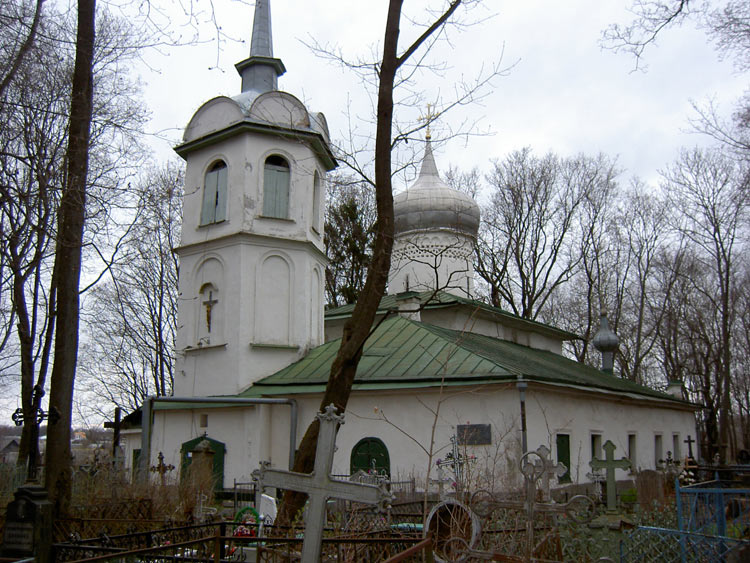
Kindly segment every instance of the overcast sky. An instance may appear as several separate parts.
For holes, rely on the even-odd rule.
[[[673,160],[680,147],[708,142],[690,131],[691,102],[702,104],[712,97],[728,112],[745,87],[745,77],[734,72],[730,62],[721,62],[703,32],[690,25],[664,32],[657,45],[646,51],[647,71],[634,71],[634,58],[600,48],[601,31],[613,22],[627,23],[629,1],[569,0],[565,2],[488,0],[485,8],[473,10],[467,17],[483,21],[461,32],[451,31],[451,43],[441,45],[435,55],[449,66],[442,77],[420,76],[417,82],[428,100],[449,101],[455,82],[472,79],[482,68],[501,61],[508,73],[495,79],[481,103],[457,109],[443,119],[444,126],[455,128],[466,120],[478,120],[478,130],[493,134],[449,141],[436,152],[441,172],[450,164],[487,171],[492,158],[501,158],[510,151],[530,145],[539,154],[550,150],[563,155],[603,152],[617,158],[625,178],[635,174],[648,181],[658,182],[658,170]],[[370,100],[353,73],[315,56],[305,44],[313,39],[340,48],[347,56],[371,58],[373,50],[379,50],[387,6],[386,1],[271,0],[275,56],[282,59],[288,71],[280,80],[280,88],[300,97],[312,110],[325,112],[333,139],[346,139],[348,106],[357,117],[367,119],[371,110]],[[228,36],[246,40],[203,44],[169,49],[168,56],[150,56],[151,70],[144,71],[145,93],[153,113],[152,130],[161,131],[167,140],[153,140],[157,155],[167,159],[194,111],[204,102],[217,95],[239,94],[240,80],[233,65],[248,56],[254,3],[216,0],[217,20]],[[407,17],[423,18],[427,0],[406,0],[404,9]],[[404,22],[400,44],[413,37],[417,29]],[[212,24],[209,20],[199,26],[205,38],[211,36]],[[374,126],[355,122],[362,134],[374,131]]]

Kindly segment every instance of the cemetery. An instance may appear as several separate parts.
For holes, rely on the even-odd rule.
[[[3,525],[2,561],[435,561],[746,561],[750,550],[750,465],[721,466],[696,462],[690,447],[684,460],[665,459],[661,469],[639,471],[629,481],[615,481],[615,470],[629,464],[609,440],[603,445],[604,456],[589,463],[597,479],[585,486],[560,484],[568,468],[551,459],[549,447],[542,445],[522,455],[516,470],[523,485],[511,490],[483,490],[471,482],[471,466],[477,461],[458,449],[436,462],[440,476],[427,491],[401,489],[377,471],[331,476],[337,428],[346,421],[332,406],[319,416],[321,427],[314,473],[307,475],[272,469],[263,463],[254,473],[250,489],[220,490],[216,483],[211,446],[206,440],[196,446],[190,470],[178,478],[174,467],[165,463],[162,455],[142,483],[130,483],[118,460],[103,459],[94,470],[76,473],[76,502],[72,517],[54,521],[44,489],[31,477],[15,491],[3,489],[4,501],[12,494]],[[310,496],[305,508],[289,528],[275,525],[277,501],[282,490],[302,491]]]
[[[369,320],[356,326],[359,302],[327,306],[324,300],[328,261],[324,213],[327,175],[340,165],[325,116],[277,86],[286,66],[273,53],[269,0],[256,0],[249,57],[235,65],[242,85],[238,95],[217,95],[196,109],[175,152],[185,161],[180,238],[169,251],[180,261],[174,332],[174,381],[168,392],[139,396],[131,412],[114,411],[110,443],[82,447],[83,435],[71,435],[72,456],[45,466],[39,451],[30,448],[25,466],[16,464],[19,443],[6,440],[0,462],[0,563],[107,562],[529,562],[750,562],[750,455],[740,441],[711,443],[711,431],[695,423],[704,406],[693,400],[680,379],[649,387],[643,378],[620,377],[613,365],[621,341],[609,324],[604,300],[588,295],[589,313],[600,325],[585,336],[491,304],[473,286],[481,208],[469,190],[449,185],[438,173],[430,125],[442,115],[430,105],[413,132],[415,180],[393,198],[390,267],[377,272],[386,290],[376,292]],[[41,409],[44,385],[29,390],[31,408],[18,408],[11,419],[38,441],[43,423],[54,432],[65,422],[58,408]],[[52,472],[58,464],[72,471],[72,495],[63,511]],[[355,330],[366,334],[347,360],[340,360]],[[571,347],[584,342],[602,363],[570,353]]]

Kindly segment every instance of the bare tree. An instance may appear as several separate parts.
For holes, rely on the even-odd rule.
[[[747,171],[716,150],[693,150],[683,152],[679,160],[666,171],[665,179],[672,206],[682,217],[678,232],[686,241],[701,273],[692,280],[696,294],[709,310],[703,312],[713,323],[701,321],[703,334],[711,340],[702,344],[711,352],[711,361],[705,367],[707,374],[715,374],[715,388],[712,392],[718,399],[718,451],[723,461],[727,459],[727,449],[730,445],[731,405],[732,329],[735,312],[736,254],[743,246],[742,229],[746,228],[749,196]],[[706,284],[698,285],[698,281],[710,275]]]
[[[429,45],[433,35],[440,34],[461,4],[472,4],[461,0],[450,0],[435,16],[406,48],[400,51],[398,46],[403,0],[390,0],[383,44],[383,55],[379,65],[369,68],[376,70],[378,79],[377,112],[375,147],[375,176],[374,181],[377,216],[373,254],[365,284],[352,314],[344,326],[341,345],[332,365],[328,382],[320,406],[321,412],[328,404],[334,404],[341,413],[345,410],[365,341],[369,336],[376,312],[385,289],[390,265],[393,242],[394,222],[392,183],[392,149],[397,140],[393,135],[394,86],[403,85],[410,75],[400,76],[399,72],[413,56],[418,55],[418,62],[424,59],[423,50]],[[313,468],[319,425],[317,418],[309,426],[303,437],[296,455],[293,470],[309,474]],[[278,522],[289,523],[305,503],[305,494],[287,491],[280,509]],[[403,134],[395,136],[405,138]]]
[[[72,415],[72,401],[77,359],[79,328],[79,290],[86,198],[90,135],[93,110],[93,79],[96,0],[79,0],[75,64],[72,83],[66,183],[61,199],[58,221],[58,233],[53,280],[57,298],[57,330],[55,340],[55,358],[51,376],[50,409],[57,409],[60,416],[59,421],[48,428],[48,440],[46,454],[46,485],[57,514],[67,514],[71,495],[70,439]]]
[[[174,341],[177,319],[177,287],[178,259],[173,250],[179,243],[183,176],[182,169],[170,164],[148,172],[132,189],[137,200],[132,226],[120,243],[118,260],[109,270],[109,279],[93,288],[84,316],[88,329],[97,336],[83,345],[80,366],[88,391],[85,395],[89,411],[104,415],[113,407],[118,406],[131,410],[138,408],[148,396],[171,396],[174,374]]]
[[[584,202],[599,187],[612,182],[615,175],[614,165],[603,156],[592,158],[581,156],[564,160],[550,153],[541,158],[533,156],[531,149],[527,148],[510,154],[505,160],[496,162],[489,179],[492,190],[491,203],[482,210],[483,221],[477,252],[477,272],[488,283],[492,305],[500,307],[507,307],[519,316],[533,320],[540,316],[553,293],[570,278],[579,266],[582,256],[575,251],[573,240]]]
[[[44,0],[36,0],[32,2],[24,0],[9,0],[0,6],[0,37],[4,48],[0,52],[0,100],[21,68],[25,56],[30,52],[36,37],[41,19]]]

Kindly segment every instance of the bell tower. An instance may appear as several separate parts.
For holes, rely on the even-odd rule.
[[[180,258],[177,352],[174,389],[177,396],[233,395],[247,388],[255,381],[301,358],[308,349],[323,343],[324,274],[326,262],[323,239],[324,186],[327,171],[336,167],[324,114],[311,112],[294,95],[278,90],[278,78],[286,71],[282,61],[273,57],[269,0],[256,0],[250,56],[236,65],[241,81],[241,92],[234,97],[220,96],[205,103],[196,111],[186,128],[182,143],[174,149],[186,162],[182,239],[176,251]]]

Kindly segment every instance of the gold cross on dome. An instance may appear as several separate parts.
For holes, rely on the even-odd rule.
[[[431,139],[431,130],[430,126],[431,122],[439,116],[439,112],[434,112],[435,106],[434,104],[428,103],[427,106],[427,110],[426,114],[420,117],[419,120],[421,122],[426,122],[426,133],[425,137],[427,141]]]

